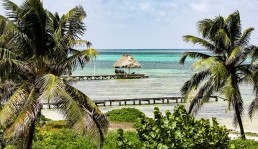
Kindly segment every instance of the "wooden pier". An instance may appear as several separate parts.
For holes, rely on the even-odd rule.
[[[88,76],[84,76],[80,75],[76,76],[72,75],[74,76],[62,76],[62,78],[73,78],[81,80],[101,80],[116,79],[137,79],[146,78],[150,77],[145,75],[146,74],[116,74],[114,75],[98,75]]]
[[[146,98],[141,98],[123,99],[118,99],[100,100],[93,100],[94,103],[98,106],[114,106],[131,105],[142,105],[161,104],[178,103],[185,103],[184,99],[180,96],[176,96],[178,97],[164,97]],[[59,108],[59,104],[55,103],[42,103],[45,108],[50,108],[48,109],[55,108]],[[211,96],[210,99],[212,98],[216,100],[214,101],[218,101],[219,100],[217,99],[222,97],[215,96]]]
[[[104,105],[102,106],[110,105],[108,106],[116,105],[120,106],[125,105],[136,105],[149,104],[147,105],[154,104],[168,104],[172,102],[173,101],[175,103],[185,103],[184,99],[180,96],[176,97],[165,97],[147,98],[142,98],[124,99],[119,99],[101,100],[94,100],[95,104],[98,105]],[[214,98],[216,102],[217,100],[218,102],[218,97],[216,96],[212,96],[209,98]]]

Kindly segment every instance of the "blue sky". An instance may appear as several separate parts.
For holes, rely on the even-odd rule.
[[[241,13],[242,28],[253,27],[256,29],[251,36],[251,43],[258,45],[258,0],[43,0],[44,4],[44,7],[53,12],[57,12],[62,15],[72,8],[77,5],[82,5],[87,13],[87,17],[85,20],[87,30],[83,38],[92,42],[94,48],[98,49],[109,48],[131,48],[135,49],[148,48],[201,48],[190,43],[187,43],[182,40],[182,36],[188,34],[198,36],[196,25],[197,21],[207,18],[213,18],[219,15],[226,17],[231,13],[237,10]],[[21,4],[22,0],[13,0],[16,4]],[[0,12],[3,15],[3,11],[1,7]]]

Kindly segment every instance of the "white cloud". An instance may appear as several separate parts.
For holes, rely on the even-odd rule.
[[[202,3],[194,3],[190,4],[190,6],[194,11],[203,12],[207,12],[208,10],[208,6],[206,4]]]
[[[141,10],[147,12],[151,11],[152,9],[152,8],[151,4],[146,2],[141,2],[143,3],[139,3],[138,5],[140,9]]]

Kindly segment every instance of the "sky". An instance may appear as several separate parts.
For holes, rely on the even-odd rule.
[[[240,12],[242,22],[242,30],[253,26],[256,30],[252,34],[250,42],[252,44],[258,45],[258,0],[42,0],[45,8],[53,12],[57,12],[61,15],[66,13],[75,6],[80,5],[85,9],[87,16],[85,20],[85,25],[87,26],[87,30],[82,38],[91,41],[94,49],[163,49],[203,48],[183,41],[182,38],[183,35],[191,35],[200,36],[197,31],[196,24],[199,21],[207,18],[212,19],[220,15],[225,17],[237,10]],[[17,4],[21,4],[24,0],[11,0]],[[0,7],[0,15],[4,14],[3,8]]]

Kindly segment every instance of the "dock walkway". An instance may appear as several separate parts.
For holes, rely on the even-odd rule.
[[[137,79],[146,78],[150,77],[145,75],[145,74],[117,74],[113,75],[101,75],[85,76],[81,75],[73,76],[75,75],[71,76],[62,76],[62,78],[73,78],[81,80],[101,80],[116,79]]]
[[[178,97],[164,97],[146,98],[142,98],[124,99],[118,99],[100,100],[94,100],[95,104],[98,105],[104,105],[102,106],[110,105],[108,106],[117,105],[119,106],[124,105],[135,105],[150,104],[168,104],[172,101],[176,103],[180,102],[181,103],[185,103],[184,99],[180,96],[176,96]],[[215,101],[218,101],[218,97],[216,96],[209,97],[215,99]]]
[[[185,103],[184,99],[180,96],[176,96],[178,97],[164,97],[146,98],[141,98],[123,99],[118,99],[100,100],[93,100],[94,103],[98,106],[114,106],[131,105],[140,105],[163,104],[168,104],[173,102],[174,103]],[[60,105],[56,103],[42,103],[45,108],[50,108],[48,109],[55,108],[59,108]],[[210,99],[215,99],[215,101],[218,101],[218,98],[220,98],[224,100],[224,101],[226,100],[222,98],[217,96],[210,96]]]

